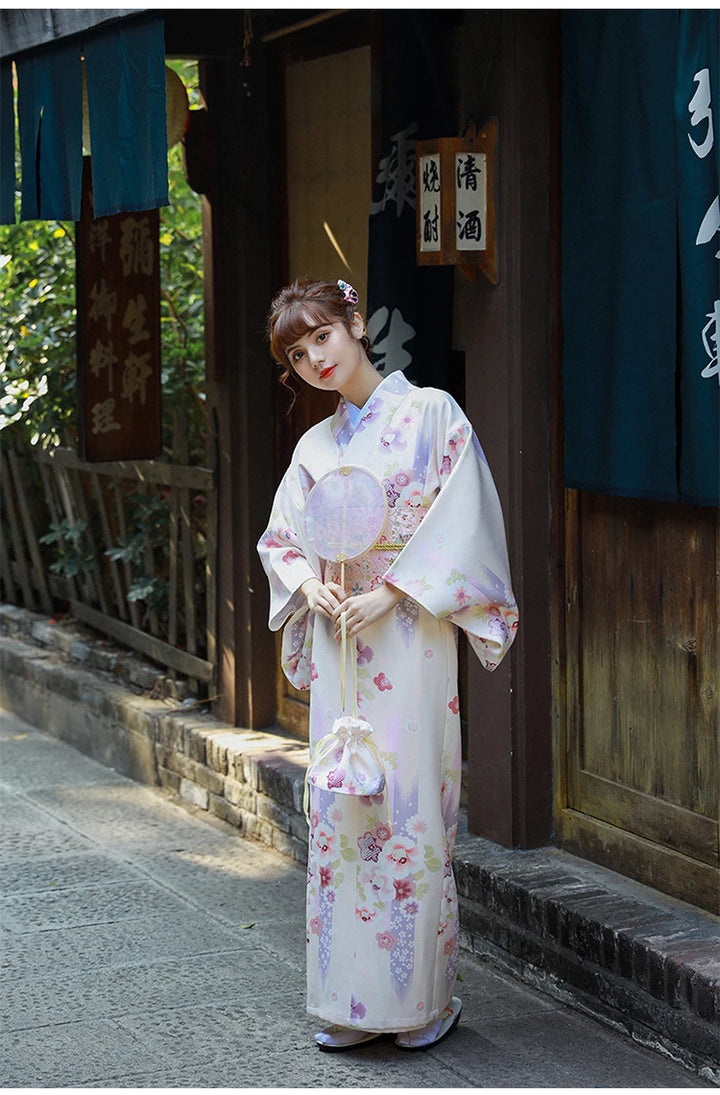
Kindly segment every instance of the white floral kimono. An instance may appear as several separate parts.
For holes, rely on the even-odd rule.
[[[406,594],[391,612],[357,636],[358,713],[369,722],[388,777],[384,794],[371,799],[311,789],[307,899],[308,1011],[331,1023],[377,1032],[419,1028],[438,1016],[452,996],[458,958],[458,908],[451,863],[456,832],[460,788],[461,750],[457,687],[456,625],[462,628],[485,668],[494,669],[512,644],[519,620],[511,585],[502,512],[490,470],[465,414],[445,391],[415,388],[400,372],[392,372],[375,390],[354,430],[343,399],[334,415],[311,428],[301,439],[276,495],[269,525],[258,546],[271,588],[270,628],[276,630],[285,623],[282,660],[286,675],[297,689],[310,689],[310,748],[331,731],[340,709],[340,653],[328,619],[308,612],[299,587],[308,577],[340,581],[340,565],[318,559],[304,538],[303,503],[318,478],[338,465],[360,465],[374,472],[385,488],[388,505],[385,528],[376,546],[346,565],[345,587],[349,594],[371,590],[385,578]]]

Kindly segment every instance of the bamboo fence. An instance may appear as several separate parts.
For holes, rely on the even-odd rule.
[[[183,464],[183,431],[179,429],[172,462],[142,460],[84,464],[70,447],[43,449],[22,445],[16,438],[0,447],[2,518],[0,522],[0,582],[4,601],[48,614],[65,605],[77,619],[196,683],[214,687],[216,664],[216,614],[217,495],[214,469]],[[161,500],[161,530],[144,542],[142,561],[113,558],[109,551],[124,543],[134,533],[138,507],[154,498]],[[85,561],[78,573],[53,574],[54,550],[40,538],[61,526],[73,532],[75,550]],[[133,598],[133,584],[140,580],[160,582],[168,594],[160,607]]]

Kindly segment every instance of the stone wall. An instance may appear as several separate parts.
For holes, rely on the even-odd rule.
[[[0,705],[96,759],[139,781],[163,787],[193,807],[208,811],[252,837],[303,863],[307,860],[308,827],[303,812],[304,773],[307,763],[307,745],[269,732],[244,731],[215,720],[188,692],[187,684],[166,678],[158,667],[112,645],[75,621],[52,622],[12,606],[0,606],[0,630],[3,635]]]

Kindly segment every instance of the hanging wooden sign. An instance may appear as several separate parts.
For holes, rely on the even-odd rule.
[[[456,265],[468,272],[479,267],[493,284],[498,284],[495,199],[497,164],[497,119],[490,119],[478,134],[473,126],[460,138],[440,138],[416,142],[417,215],[417,262],[421,265]]]
[[[78,445],[81,458],[89,462],[130,459],[153,459],[162,451],[159,241],[159,214],[157,209],[93,218],[90,159],[84,158],[82,207],[76,235],[78,366]]]

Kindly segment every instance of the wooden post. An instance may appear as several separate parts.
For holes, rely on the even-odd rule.
[[[494,56],[475,56],[466,71],[493,73],[475,100],[476,117],[498,115],[500,133],[498,215],[499,286],[458,284],[458,301],[466,344],[467,408],[485,449],[503,502],[515,592],[520,606],[520,631],[508,659],[490,678],[471,657],[468,668],[469,772],[469,824],[471,831],[507,846],[533,847],[549,841],[552,823],[552,784],[550,519],[550,425],[551,329],[555,321],[551,300],[549,216],[550,200],[550,100],[553,21],[547,14],[500,11],[478,15],[467,13],[467,50],[484,42]],[[463,91],[472,102],[473,89],[467,85]]]
[[[2,490],[2,498],[10,528],[13,551],[17,568],[24,607],[33,610],[37,609],[30,576],[30,572],[26,560],[22,538],[11,487],[9,459],[9,455],[0,451],[0,486]],[[10,563],[10,575],[12,581],[12,563]]]
[[[28,551],[42,610],[50,615],[53,610],[52,601],[48,587],[38,544],[26,496],[17,454],[9,447],[7,455],[13,478],[18,507]]]
[[[214,667],[214,676],[212,681],[210,694],[214,696],[218,694],[217,643],[217,541],[218,536],[217,519],[218,508],[217,501],[217,491],[213,490],[207,494],[206,527],[206,552],[205,575],[206,607],[206,658]],[[214,474],[214,481],[217,482],[217,447],[215,441],[215,422],[214,415],[206,414],[206,428],[208,463]]]
[[[262,56],[258,50],[251,70],[239,66],[236,59],[210,59],[200,62],[200,86],[207,110],[203,148],[212,155],[212,169],[203,173],[211,189],[204,196],[206,347],[208,412],[215,425],[208,432],[217,437],[218,513],[217,620],[218,698],[213,707],[215,715],[234,724],[255,728],[271,724],[275,718],[274,645],[267,626],[267,584],[255,547],[268,515],[273,489],[273,371],[264,337],[264,321],[272,290],[270,274],[270,233],[267,177],[269,120],[266,116]],[[186,148],[189,173],[192,177],[192,140]]]
[[[113,543],[113,539],[107,507],[99,475],[93,472],[89,473],[94,498],[100,518],[104,542],[108,546]],[[113,585],[114,599],[117,614],[121,620],[128,620],[128,615],[126,597],[122,584],[119,565],[114,559],[109,559],[109,567]]]
[[[125,519],[124,498],[122,487],[119,481],[115,481],[112,485],[112,490],[114,494],[118,534],[118,538],[125,541],[127,537],[127,527]],[[140,627],[140,615],[137,601],[127,601],[132,626],[136,628]],[[123,565],[126,592],[130,587],[133,580],[132,565],[126,561]]]
[[[194,562],[191,531],[192,513],[191,491],[186,487],[179,487],[172,490],[171,501],[170,605],[171,609],[170,617],[174,630],[170,632],[169,641],[174,644],[177,638],[178,606],[181,581],[184,626],[184,647],[190,653],[197,654],[197,638],[194,584]],[[173,423],[173,454],[175,462],[185,466],[190,458],[185,416],[176,411]],[[190,688],[196,688],[196,682],[190,681]],[[182,565],[178,565],[181,557]]]

